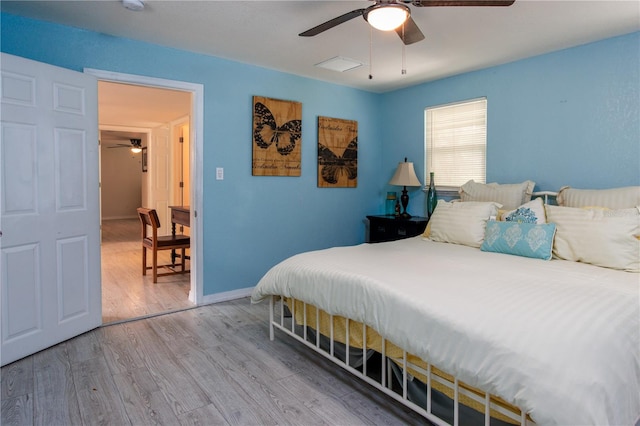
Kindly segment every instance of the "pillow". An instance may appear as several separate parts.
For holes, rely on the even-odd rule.
[[[501,212],[499,217],[501,221],[524,223],[528,223],[541,224],[546,223],[546,218],[544,204],[541,198],[537,198],[522,205],[514,210]]]
[[[460,244],[475,247],[480,247],[484,238],[486,223],[490,217],[496,215],[500,204],[491,202],[448,202],[443,200],[439,200],[430,220],[430,234],[429,238],[433,241]]]
[[[553,241],[556,230],[556,225],[552,223],[546,224],[541,224],[522,222],[505,222],[489,221],[486,226],[485,239],[481,246],[482,251],[501,253],[548,260],[552,259],[552,253]]]
[[[424,232],[423,231],[422,237],[427,238],[430,236],[431,232],[431,222],[430,220],[427,224],[427,225]]]
[[[556,200],[559,206],[572,207],[576,207],[599,206],[614,209],[621,209],[632,208],[640,205],[640,186],[634,186],[608,189],[590,190],[574,189],[566,185],[560,189],[557,195]]]
[[[459,192],[462,201],[470,201],[493,202],[502,204],[504,209],[515,209],[519,206],[530,201],[535,183],[529,180],[519,184],[499,184],[495,183],[485,184],[477,183],[471,180],[461,186]]]
[[[557,229],[554,243],[553,254],[557,258],[588,263],[600,266],[634,272],[640,272],[640,210],[637,208],[611,210],[601,209],[588,209],[546,205],[546,212],[548,221],[556,224]]]

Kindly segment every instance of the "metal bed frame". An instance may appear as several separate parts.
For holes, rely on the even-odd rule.
[[[433,373],[431,364],[425,361],[427,365],[426,369],[409,362],[406,350],[402,350],[402,358],[396,359],[387,357],[385,352],[386,340],[382,337],[382,363],[379,382],[368,374],[366,361],[362,363],[362,370],[350,366],[350,350],[345,351],[344,360],[340,359],[336,356],[333,323],[334,316],[329,314],[330,324],[329,343],[329,351],[322,349],[320,345],[320,332],[315,332],[315,342],[311,340],[308,332],[307,315],[307,303],[300,301],[303,305],[303,324],[296,324],[295,317],[296,300],[292,298],[289,309],[292,315],[285,315],[286,308],[284,297],[273,295],[269,300],[269,326],[270,340],[275,340],[275,329],[280,330],[382,392],[421,415],[436,425],[442,426],[452,425],[432,412],[432,402],[433,382],[439,382],[453,390],[453,426],[458,426],[460,418],[460,396],[464,395],[483,405],[484,409],[484,425],[490,426],[492,422],[491,413],[498,412],[520,425],[525,426],[535,425],[522,410],[513,411],[493,402],[490,394],[485,391],[483,397],[462,387],[463,383],[456,378],[452,381],[446,379]],[[426,391],[427,405],[426,409],[411,401],[408,395],[409,368],[426,376]],[[391,361],[395,362],[402,371],[401,392],[396,391],[392,387]],[[349,319],[345,317],[346,325],[345,341],[349,343]],[[367,328],[366,324],[362,324],[362,339],[366,343]],[[320,310],[316,308],[316,315],[315,324],[320,324]],[[367,348],[364,344],[362,350],[363,359],[367,359]]]

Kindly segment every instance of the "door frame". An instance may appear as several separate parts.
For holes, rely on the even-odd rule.
[[[85,68],[83,72],[93,75],[100,81],[105,81],[184,91],[192,93],[190,136],[190,190],[191,224],[190,228],[191,238],[190,285],[189,300],[196,305],[201,305],[203,301],[203,241],[202,234],[203,188],[203,133],[204,111],[204,85],[195,83],[108,71],[89,68]]]

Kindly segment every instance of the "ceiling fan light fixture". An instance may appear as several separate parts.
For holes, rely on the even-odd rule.
[[[141,139],[130,139],[131,145],[132,145],[131,152],[134,153],[140,153],[142,150]]]
[[[375,28],[382,31],[389,31],[394,30],[403,24],[410,17],[410,10],[406,5],[397,3],[384,3],[380,4],[377,4],[367,9],[363,14],[366,21]]]

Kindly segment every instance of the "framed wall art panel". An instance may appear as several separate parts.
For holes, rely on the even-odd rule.
[[[147,147],[142,147],[141,156],[142,173],[143,172],[147,172],[148,170],[148,156]]]
[[[335,188],[341,187],[352,188],[357,187],[358,121],[318,116],[318,187]]]
[[[253,96],[253,143],[252,176],[301,176],[301,130],[302,104],[298,102],[274,99],[257,96]]]

